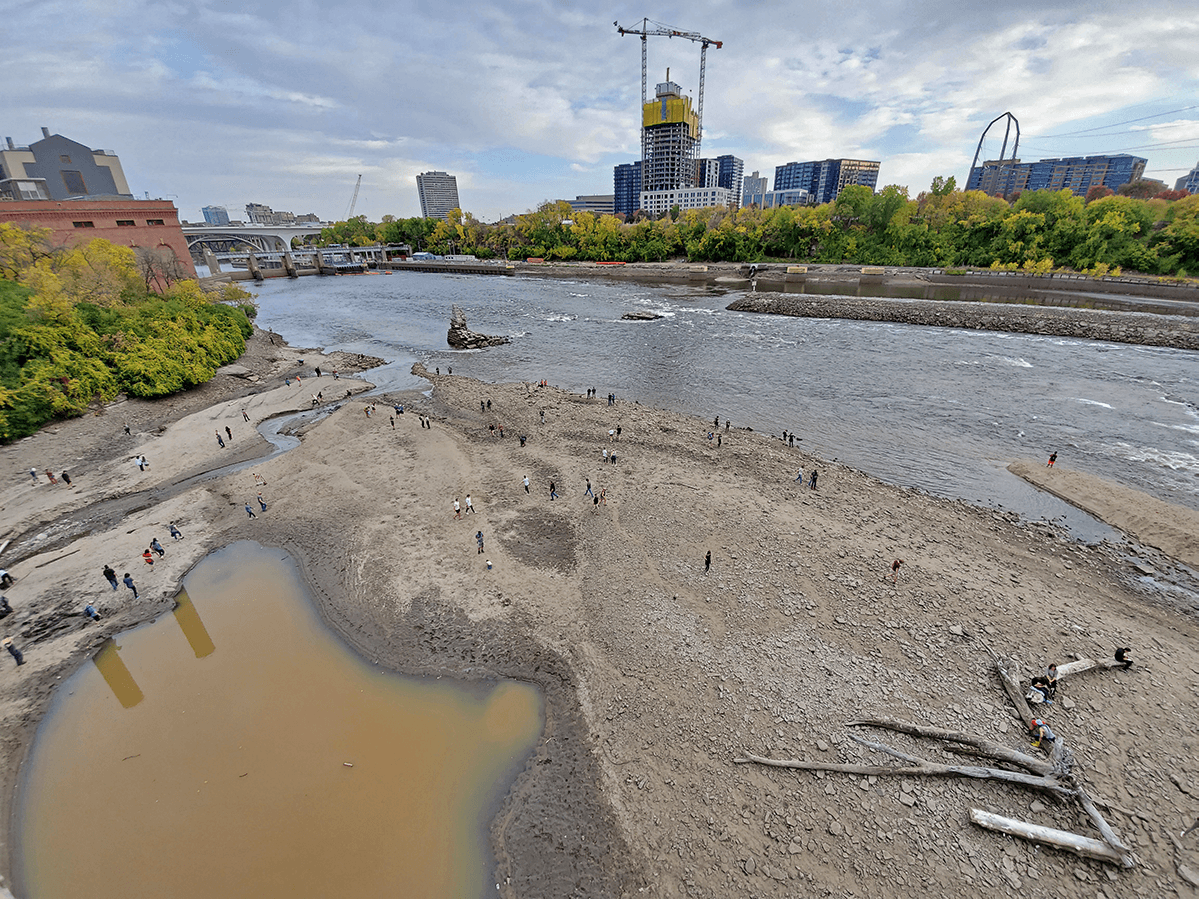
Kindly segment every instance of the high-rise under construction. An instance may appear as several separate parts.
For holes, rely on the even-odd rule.
[[[642,133],[644,159],[642,191],[672,190],[695,187],[696,169],[695,148],[699,135],[699,119],[692,107],[691,99],[683,94],[681,86],[669,80],[669,74],[668,80],[656,85],[655,100],[643,106]]]

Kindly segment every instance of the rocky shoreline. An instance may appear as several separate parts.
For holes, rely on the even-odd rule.
[[[730,311],[748,312],[802,317],[876,321],[916,325],[1021,333],[1199,350],[1199,318],[1185,316],[984,302],[869,299],[848,297],[761,293],[746,296],[728,305]]]
[[[126,406],[60,424],[0,451],[10,474],[0,502],[17,542],[6,631],[23,646],[27,663],[0,679],[0,825],[5,887],[11,885],[18,769],[57,684],[109,637],[169,610],[180,579],[207,552],[243,538],[283,548],[299,561],[323,618],[365,657],[402,672],[474,679],[513,677],[537,684],[546,695],[546,731],[490,824],[499,896],[860,897],[905,899],[912,894],[1094,898],[1102,890],[1156,896],[1189,890],[1183,871],[1199,870],[1199,845],[1174,837],[1197,814],[1194,694],[1199,688],[1199,626],[1193,616],[1136,591],[1137,572],[1118,547],[1079,545],[1052,527],[883,483],[755,432],[721,428],[721,442],[707,439],[713,421],[523,384],[491,384],[415,369],[433,389],[374,400],[404,402],[404,415],[364,415],[364,381],[310,377],[317,354],[266,343],[259,334],[241,364],[260,379],[141,405],[130,438],[120,436]],[[1071,680],[1047,715],[1069,743],[1089,788],[1138,859],[1127,872],[980,831],[968,821],[973,806],[1083,832],[1089,827],[1071,806],[1016,788],[987,782],[806,773],[733,763],[741,753],[855,764],[879,759],[850,738],[853,718],[889,715],[970,732],[1028,751],[1025,723],[1014,720],[993,677],[989,649],[1020,659],[1026,673],[1075,655],[1103,656],[1120,644],[1135,647],[1134,670]],[[240,453],[269,449],[252,425],[308,406],[310,392],[334,396],[326,418],[303,429],[301,446],[250,469],[175,489],[181,480],[228,461],[211,435],[230,424]],[[127,567],[170,520],[186,534],[151,571],[139,570],[140,601],[111,591],[99,572],[105,562]],[[137,494],[146,497],[59,540],[38,541],[50,523],[86,519],[93,507]],[[251,521],[241,511],[255,472],[266,478],[270,511]],[[29,465],[72,467],[73,487],[29,483]],[[479,512],[469,522],[455,521],[449,503],[469,492]],[[1094,488],[1086,501],[1102,518],[1117,501]],[[491,571],[475,555],[474,530],[487,534]],[[821,472],[817,491],[796,483],[796,469]],[[142,474],[127,459],[140,451],[154,463]],[[928,753],[916,740],[888,738],[905,751]],[[105,617],[94,624],[81,611],[95,602]],[[896,584],[888,574],[895,558],[906,560]],[[1064,476],[1048,487],[1069,494],[1073,482]],[[607,499],[598,506],[585,491],[587,481]]]

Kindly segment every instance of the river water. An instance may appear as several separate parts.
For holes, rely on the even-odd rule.
[[[715,416],[779,436],[784,429],[802,438],[802,446],[823,458],[839,460],[888,481],[971,502],[1016,510],[1029,519],[1060,519],[1081,539],[1114,538],[1116,532],[1006,472],[1013,459],[1043,459],[1056,450],[1062,464],[1127,484],[1169,502],[1199,508],[1199,353],[1063,338],[826,319],[805,319],[729,312],[724,308],[742,292],[706,287],[399,272],[361,276],[270,281],[257,288],[260,326],[284,334],[291,344],[373,354],[390,363],[366,376],[386,390],[426,387],[409,372],[413,361],[490,382],[542,380],[582,393],[587,389],[712,420]],[[511,336],[511,344],[478,351],[451,351],[445,337],[453,303],[464,308],[471,330]],[[642,309],[661,314],[657,321],[621,321],[621,314]]]

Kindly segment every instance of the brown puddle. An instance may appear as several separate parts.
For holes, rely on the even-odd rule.
[[[541,698],[536,688],[513,681],[478,685],[397,676],[360,659],[319,621],[295,564],[281,551],[241,542],[209,556],[188,576],[178,610],[112,641],[63,686],[39,732],[24,773],[20,801],[21,878],[27,899],[187,897],[479,897],[493,894],[486,821],[541,730]]]

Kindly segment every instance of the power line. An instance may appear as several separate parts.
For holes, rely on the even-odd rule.
[[[1089,134],[1089,133],[1123,125],[1132,124],[1138,122],[1199,108],[1199,104],[1185,107],[1121,122],[1111,123],[1087,129],[1055,135],[1044,135],[1043,138],[1063,138]]]

